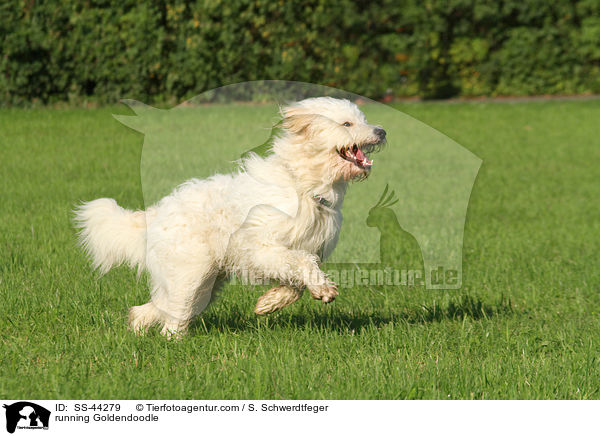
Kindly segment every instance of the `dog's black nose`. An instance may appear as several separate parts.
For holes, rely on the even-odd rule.
[[[386,132],[384,129],[380,128],[375,128],[374,133],[381,139],[379,140],[384,140],[386,137]]]

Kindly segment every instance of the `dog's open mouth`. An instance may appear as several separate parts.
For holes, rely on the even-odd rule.
[[[374,151],[380,145],[375,143],[371,143],[369,144],[365,144],[359,147],[356,143],[351,146],[346,146],[338,149],[338,154],[344,159],[354,164],[360,168],[366,170],[370,169],[373,164],[373,160],[368,159],[368,155]]]

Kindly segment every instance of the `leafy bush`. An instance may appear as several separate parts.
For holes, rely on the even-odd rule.
[[[90,99],[109,103],[125,97],[151,101],[179,101],[209,89],[235,82],[266,79],[296,80],[338,87],[377,99],[386,95],[434,97],[489,95],[519,95],[600,92],[600,3],[596,0],[506,0],[498,3],[481,0],[410,0],[348,1],[311,0],[306,2],[255,0],[157,0],[148,2],[128,0],[17,0],[0,4],[0,103],[7,104]]]

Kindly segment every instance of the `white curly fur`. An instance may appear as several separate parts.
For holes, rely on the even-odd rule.
[[[335,247],[342,221],[341,208],[348,180],[366,176],[369,170],[340,157],[338,151],[342,147],[382,142],[382,138],[376,127],[367,123],[364,114],[350,101],[321,97],[301,101],[282,109],[282,134],[273,141],[271,155],[264,159],[254,154],[243,161],[238,173],[231,175],[216,175],[205,180],[191,179],[144,212],[121,209],[113,199],[101,198],[81,205],[75,212],[76,225],[80,228],[80,242],[102,274],[122,263],[148,271],[151,279],[151,302],[130,309],[130,325],[137,333],[143,333],[153,324],[162,323],[162,333],[168,336],[184,333],[191,319],[207,307],[223,278],[234,273],[277,280],[282,284],[266,293],[258,302],[256,313],[269,313],[297,300],[306,286],[314,298],[330,303],[337,295],[336,287],[319,268],[319,264]],[[325,204],[315,201],[315,194],[325,199]]]

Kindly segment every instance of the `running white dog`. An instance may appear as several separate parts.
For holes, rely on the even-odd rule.
[[[167,336],[183,334],[191,320],[208,306],[224,278],[236,274],[277,280],[281,285],[266,292],[258,301],[255,312],[261,314],[273,312],[298,300],[306,287],[313,297],[327,303],[333,301],[338,294],[336,287],[319,268],[319,263],[330,254],[336,244],[342,220],[341,208],[348,180],[367,177],[373,164],[367,155],[385,141],[386,132],[380,127],[368,124],[363,113],[351,101],[322,97],[303,100],[282,109],[282,133],[273,140],[271,156],[262,158],[254,154],[243,160],[239,174],[217,175],[204,180],[191,179],[146,211],[131,211],[120,208],[114,199],[103,198],[82,204],[76,211],[76,223],[80,229],[80,242],[102,274],[123,263],[149,272],[152,286],[151,302],[130,309],[130,324],[136,333],[144,333],[153,323],[163,324],[162,333]]]

